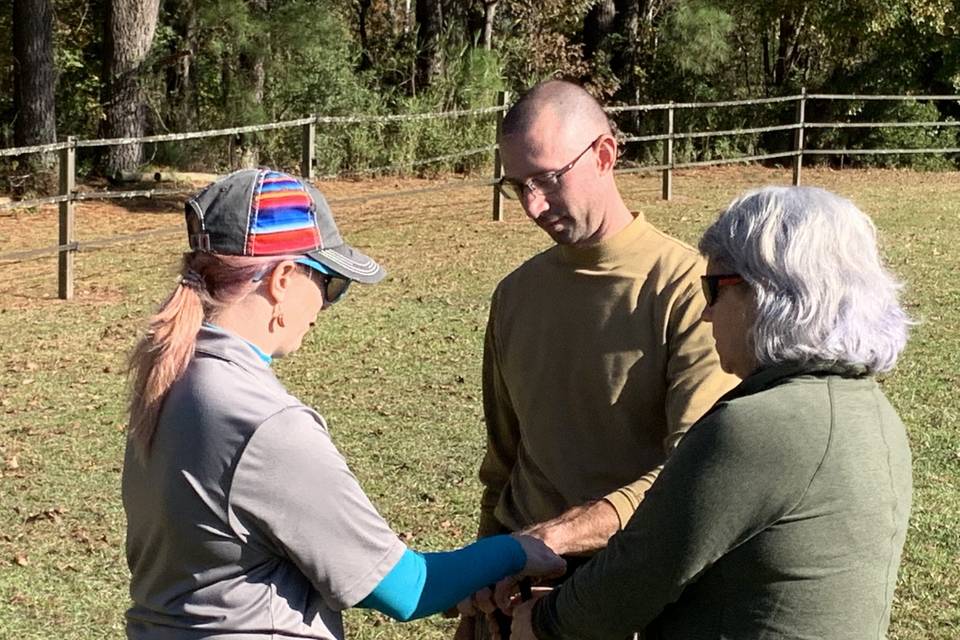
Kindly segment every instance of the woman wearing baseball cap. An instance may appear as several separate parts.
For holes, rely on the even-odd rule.
[[[191,251],[184,255],[179,284],[154,316],[131,356],[130,430],[122,482],[133,603],[126,615],[129,638],[344,638],[341,611],[354,606],[373,608],[402,621],[441,612],[484,586],[511,574],[552,575],[563,572],[565,563],[540,542],[525,535],[494,536],[455,551],[421,554],[406,547],[373,507],[330,438],[324,418],[288,393],[270,369],[271,358],[295,352],[322,309],[340,300],[352,282],[371,284],[383,279],[384,271],[375,261],[343,242],[323,195],[310,184],[268,169],[240,170],[214,183],[186,202],[186,218]]]

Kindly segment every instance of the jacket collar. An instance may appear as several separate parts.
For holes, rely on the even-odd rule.
[[[862,378],[868,375],[866,368],[862,365],[815,360],[804,362],[786,362],[762,367],[756,370],[733,389],[719,399],[716,404],[757,393],[780,385],[794,378],[802,376],[838,376],[846,378]]]
[[[231,332],[215,325],[204,323],[198,331],[195,352],[232,362],[250,370],[270,370],[270,365],[262,359],[253,345]]]

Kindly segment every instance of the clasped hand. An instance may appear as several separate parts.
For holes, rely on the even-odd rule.
[[[554,578],[562,576],[566,569],[566,562],[540,540],[526,534],[511,534],[521,544],[528,560],[520,574],[505,578],[496,584],[493,589],[485,588],[460,602],[457,607],[458,611],[465,616],[483,615],[487,622],[491,638],[495,640],[500,640],[500,628],[494,614],[498,610],[513,618],[511,625],[511,640],[536,640],[531,627],[531,615],[534,602],[548,593],[551,589],[538,587],[533,591],[531,600],[523,602],[520,593],[520,582],[526,578]]]

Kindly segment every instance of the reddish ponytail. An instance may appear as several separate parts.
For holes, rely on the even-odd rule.
[[[221,311],[243,298],[258,286],[253,280],[263,270],[283,260],[294,259],[300,256],[247,257],[225,256],[202,252],[192,252],[184,254],[179,284],[149,321],[146,333],[138,342],[128,359],[131,382],[129,436],[144,458],[149,452],[163,403],[170,388],[183,374],[194,354],[197,333],[205,319],[214,318]]]

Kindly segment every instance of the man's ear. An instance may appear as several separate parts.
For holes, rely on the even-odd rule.
[[[284,300],[292,284],[292,278],[297,269],[296,263],[291,260],[284,260],[275,266],[267,280],[267,291],[273,303],[278,303]]]
[[[604,135],[597,143],[597,149],[598,167],[601,173],[612,171],[616,163],[618,156],[618,145],[616,139],[611,135]]]

